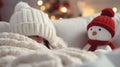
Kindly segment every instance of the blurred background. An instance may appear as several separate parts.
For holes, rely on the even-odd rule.
[[[77,17],[86,16],[100,12],[101,10],[107,7],[109,7],[113,8],[114,11],[119,13],[120,11],[120,0],[0,0],[0,21],[9,21],[9,20],[11,16],[14,11],[14,8],[16,4],[17,3],[21,1],[27,2],[29,5],[33,7],[43,11],[48,15],[51,20],[56,20],[60,19],[73,18]]]

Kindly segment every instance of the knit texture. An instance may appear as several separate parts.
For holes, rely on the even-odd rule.
[[[104,41],[92,40],[88,40],[88,42],[91,46],[89,49],[89,51],[94,51],[98,48],[96,47],[108,45],[113,49],[117,48],[116,47],[112,42],[108,41]]]
[[[104,9],[103,9],[100,15],[101,16],[98,16],[94,18],[93,19],[88,25],[87,27],[88,37],[89,37],[88,41],[88,45],[85,46],[85,50],[87,47],[87,50],[91,51],[100,52],[104,54],[111,51],[116,48],[116,45],[111,42],[111,39],[114,37],[115,33],[115,23],[113,19],[111,18],[114,17],[114,10],[113,12],[112,8],[106,8]]]
[[[98,57],[95,53],[91,52],[89,52],[75,48],[68,48],[58,49],[50,50],[46,48],[46,47],[27,37],[19,34],[11,33],[0,33],[0,67],[59,67],[74,66],[78,64],[82,64],[86,62],[90,62],[95,61]]]
[[[115,16],[114,15],[114,13],[112,9],[110,8],[105,8],[107,9],[103,9],[101,15],[96,17],[88,24],[87,29],[87,30],[92,26],[100,26],[106,29],[110,32],[112,37],[115,35],[115,23],[111,17]]]
[[[3,32],[10,32],[9,28],[10,30],[9,26],[9,23],[4,21],[0,21],[0,33]]]
[[[49,52],[43,52],[39,51],[42,53],[35,53],[27,55],[24,55],[19,57],[12,62],[11,62],[9,66],[12,67],[27,67],[25,66],[32,67],[75,67],[77,65],[82,65],[84,63],[96,61],[97,57],[98,58],[94,53],[81,50],[74,48],[63,48],[65,49],[55,50],[51,50],[49,54]]]
[[[44,50],[44,51],[48,50],[46,47],[39,43],[38,43],[35,41],[25,36],[17,34],[9,33],[0,33],[0,67],[4,67],[9,63],[11,62],[18,57],[22,55],[28,55],[29,54],[38,52]]]
[[[13,14],[11,17],[10,22],[10,28],[11,32],[16,33],[22,34],[27,36],[36,35],[40,36],[48,40],[50,44],[50,47],[55,48],[61,48],[66,47],[66,45],[64,41],[59,37],[56,35],[56,31],[52,23],[49,19],[47,15],[41,11],[37,9],[30,7],[27,3],[23,2],[19,2],[16,6]]]

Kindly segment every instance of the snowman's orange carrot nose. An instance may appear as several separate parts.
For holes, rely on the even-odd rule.
[[[97,33],[98,32],[94,31],[92,33],[93,36],[97,35]]]

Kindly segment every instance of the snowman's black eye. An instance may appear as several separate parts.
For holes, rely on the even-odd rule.
[[[100,27],[98,30],[101,31]]]
[[[92,28],[89,30],[94,30]]]

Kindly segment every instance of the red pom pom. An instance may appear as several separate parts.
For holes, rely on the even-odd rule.
[[[114,16],[114,10],[113,12],[112,8],[105,8],[104,10],[103,8],[101,15],[112,17]]]

